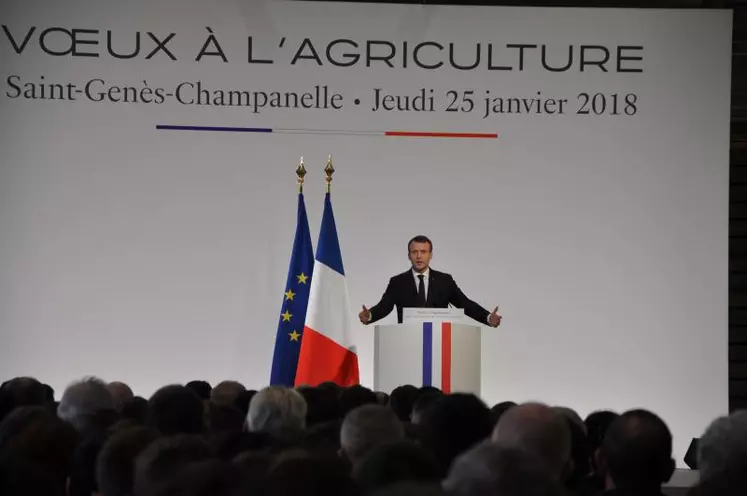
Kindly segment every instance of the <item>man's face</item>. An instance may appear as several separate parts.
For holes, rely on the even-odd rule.
[[[409,248],[409,259],[414,270],[418,272],[423,272],[428,268],[432,255],[430,244],[426,242],[411,242]]]

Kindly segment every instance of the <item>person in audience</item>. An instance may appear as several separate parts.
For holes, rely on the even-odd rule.
[[[439,398],[427,409],[420,425],[420,439],[423,446],[434,454],[443,475],[447,473],[452,462],[457,456],[490,436],[493,424],[489,408],[475,394],[455,393],[450,395],[444,395]]]
[[[211,395],[212,387],[208,382],[199,380],[189,381],[185,386],[192,390],[200,399],[205,400],[209,400]]]
[[[64,491],[70,472],[73,455],[80,435],[73,427],[56,416],[42,406],[25,406],[13,410],[0,424],[0,460],[29,466],[33,469],[38,469],[49,475],[58,489]]]
[[[129,496],[133,494],[134,482],[135,459],[147,447],[157,439],[157,433],[145,427],[124,428],[114,433],[107,439],[98,455],[96,465],[96,481],[101,496]]]
[[[63,420],[70,424],[85,436],[91,435],[102,432],[117,420],[114,399],[105,382],[95,377],[87,377],[70,385],[65,389],[57,409],[57,415]]]
[[[210,400],[218,404],[233,405],[241,393],[246,391],[245,387],[237,381],[232,381],[228,380],[226,381],[222,381],[213,388],[210,394]]]
[[[257,392],[256,390],[248,390],[239,394],[235,401],[233,405],[236,408],[241,412],[244,418],[248,414],[249,406],[251,400]]]
[[[67,486],[67,496],[90,496],[99,492],[96,476],[96,468],[98,456],[109,434],[104,433],[89,437],[81,441],[76,447],[73,454],[71,466],[71,471]]]
[[[66,496],[65,486],[55,479],[55,477],[38,466],[27,461],[23,461],[8,459],[0,459],[0,495],[5,496]]]
[[[411,418],[412,407],[419,395],[419,389],[412,385],[404,385],[396,388],[391,392],[389,404],[392,409],[402,422],[410,422]]]
[[[341,411],[341,417],[343,418],[351,411],[363,405],[372,404],[376,405],[378,402],[375,393],[369,389],[359,385],[355,385],[345,389],[341,394],[339,403]]]
[[[389,396],[386,392],[376,391],[375,393],[377,400],[377,404],[381,405],[382,406],[388,406],[389,402]]]
[[[108,383],[107,388],[113,397],[115,410],[120,413],[123,406],[133,399],[134,395],[130,387],[126,383],[116,381]]]
[[[429,407],[443,395],[440,391],[432,391],[421,394],[413,404],[411,414],[411,423],[414,425],[420,425],[424,414],[428,407]]]
[[[587,434],[587,430],[586,425],[580,415],[574,410],[568,407],[560,406],[556,406],[552,408],[559,413],[563,415],[581,429],[585,437]]]
[[[166,436],[181,434],[202,434],[205,430],[204,407],[202,402],[190,389],[180,385],[170,385],[161,388],[155,392],[148,401],[147,420],[148,426]]]
[[[297,391],[303,396],[307,404],[307,410],[306,425],[310,427],[331,422],[341,422],[341,410],[339,398],[335,390],[328,389],[324,389],[317,387],[300,387]]]
[[[589,448],[590,454],[591,474],[581,483],[582,487],[579,492],[583,494],[595,494],[604,491],[605,486],[604,475],[600,471],[596,465],[595,454],[600,448],[605,434],[610,424],[620,415],[611,411],[603,410],[594,412],[587,416],[584,422],[587,428]]]
[[[240,411],[232,405],[220,404],[214,402],[211,400],[206,403],[206,419],[208,432],[213,433],[226,432],[241,432],[244,426],[246,416]]]
[[[666,424],[657,415],[645,410],[632,410],[623,414],[612,423],[607,431],[601,448],[597,453],[597,465],[605,475],[605,487],[608,495],[654,495],[661,494],[661,485],[669,480],[675,469],[675,463],[672,457],[672,436]]]
[[[560,483],[564,483],[573,471],[571,455],[571,435],[566,418],[561,414],[546,405],[538,403],[525,403],[512,408],[503,414],[492,433],[492,441],[499,446],[524,450],[542,462]]]
[[[134,483],[134,495],[147,495],[157,491],[172,478],[171,477],[190,463],[195,462],[206,461],[212,458],[212,453],[208,444],[199,436],[183,434],[159,439],[152,443],[135,458]]]
[[[342,459],[338,457],[331,457],[311,456],[302,452],[295,451],[280,457],[270,469],[267,478],[266,494],[274,496],[355,496],[359,495],[359,490],[349,474],[349,469]]]
[[[303,396],[295,390],[280,386],[271,386],[261,390],[252,398],[247,417],[247,427],[250,432],[264,432],[279,440],[286,442],[296,442],[300,440],[304,431],[307,406]]]
[[[592,474],[591,465],[590,461],[592,454],[589,449],[588,439],[584,431],[578,423],[570,418],[565,417],[567,425],[569,429],[571,442],[571,453],[572,469],[568,477],[565,482],[566,488],[574,492],[578,496],[585,496],[593,494],[602,489],[595,486],[590,478]]]
[[[391,409],[375,404],[361,406],[353,410],[344,418],[340,433],[340,440],[341,452],[350,461],[354,474],[372,450],[379,446],[403,440],[405,436],[403,425]]]
[[[602,410],[600,411],[596,411],[588,415],[584,421],[587,431],[591,452],[595,453],[597,449],[601,446],[604,436],[609,426],[620,414],[607,410]]]
[[[503,447],[486,441],[457,458],[442,485],[450,496],[562,496],[564,493],[554,473],[544,464],[529,453],[520,449]]]
[[[717,418],[709,425],[700,439],[698,447],[698,465],[701,481],[722,473],[733,472],[747,472],[747,411],[743,410],[734,412],[730,415]]]
[[[218,460],[207,460],[188,464],[165,479],[158,488],[143,496],[245,496],[253,494],[251,481],[240,465]]]
[[[147,421],[148,411],[148,401],[140,396],[135,396],[133,399],[123,405],[120,413],[122,418],[132,420],[141,425],[145,425]]]
[[[11,411],[16,408],[24,406],[32,406],[43,405],[48,402],[48,393],[43,384],[36,379],[31,377],[17,377],[3,383],[0,387],[3,395],[3,404],[0,408],[0,420]]]
[[[424,483],[436,483],[440,481],[441,472],[438,464],[433,455],[422,447],[410,441],[400,441],[393,443],[381,445],[374,449],[360,465],[355,478],[364,493],[370,493],[401,482],[410,481]]]
[[[503,414],[511,408],[517,406],[517,403],[510,401],[504,401],[506,402],[501,402],[494,405],[491,409],[491,413],[493,417],[495,424],[497,424]]]
[[[407,481],[393,484],[371,493],[372,496],[447,496],[446,492],[442,487],[440,483],[420,482]]]

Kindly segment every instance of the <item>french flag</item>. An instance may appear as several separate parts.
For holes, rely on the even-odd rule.
[[[446,394],[451,393],[452,385],[452,322],[431,323],[423,321],[422,326],[422,382],[423,386],[432,386],[440,388]]]
[[[306,317],[295,381],[296,386],[306,385],[315,386],[321,383],[330,381],[343,386],[359,384],[359,371],[357,354],[351,338],[351,331],[354,329],[340,247],[329,192],[326,192],[325,201],[311,284]]]

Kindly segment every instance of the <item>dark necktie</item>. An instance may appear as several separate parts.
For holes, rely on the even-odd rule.
[[[420,307],[426,307],[426,294],[424,280],[424,275],[420,273],[417,277],[419,278],[418,291],[418,301]]]

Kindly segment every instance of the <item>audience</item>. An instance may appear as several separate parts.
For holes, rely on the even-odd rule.
[[[100,379],[93,377],[87,377],[70,385],[65,389],[57,409],[57,415],[72,426],[84,436],[93,435],[104,430],[110,426],[115,419],[115,404],[114,399],[106,384]]]
[[[412,482],[439,483],[441,472],[439,466],[434,456],[428,451],[419,445],[409,441],[400,441],[395,443],[383,444],[373,449],[360,465],[355,477],[362,491],[368,493],[402,482]]]
[[[626,494],[661,494],[661,485],[669,480],[675,470],[675,463],[672,457],[672,436],[666,424],[656,414],[643,410],[633,410],[623,414],[612,422],[607,431],[600,450],[597,454],[597,465],[605,478],[605,488],[609,494],[619,495]]]
[[[67,386],[58,405],[54,403],[54,390],[32,377],[17,377],[0,385],[0,494],[4,496],[104,496],[375,495],[598,496],[659,495],[674,471],[671,433],[663,420],[646,410],[632,410],[621,415],[608,411],[595,411],[584,420],[572,409],[535,403],[500,402],[491,409],[473,394],[445,393],[431,387],[400,386],[389,395],[360,386],[342,387],[332,383],[294,389],[274,385],[255,392],[234,381],[223,381],[213,388],[204,380],[161,387],[146,401],[121,382],[106,383],[92,376]],[[691,496],[728,496],[747,493],[747,412],[740,411],[714,420],[701,437],[698,454],[702,480],[689,491]]]
[[[252,399],[247,418],[247,427],[249,431],[254,432],[266,433],[278,440],[290,442],[298,441],[302,436],[306,426],[307,405],[302,395],[295,390],[276,386],[270,386],[259,391]]]
[[[200,399],[205,400],[209,400],[211,395],[212,387],[208,382],[199,380],[189,381],[185,386],[189,389],[192,390]]]
[[[162,487],[168,485],[174,476],[190,463],[211,460],[212,454],[209,445],[198,436],[184,434],[158,439],[145,448],[135,459],[134,478],[134,493],[138,495],[156,494]]]
[[[107,388],[111,394],[114,401],[114,407],[116,411],[121,412],[122,408],[134,398],[134,395],[130,387],[126,383],[116,381],[108,383]]]
[[[122,429],[116,432],[106,441],[98,455],[96,469],[96,481],[101,496],[127,496],[133,494],[134,484],[134,473],[135,461],[138,455],[157,439],[157,433],[144,427],[132,427]]]
[[[216,385],[210,392],[210,400],[218,404],[233,405],[240,395],[246,391],[245,387],[237,381],[223,381]]]
[[[527,452],[520,449],[503,447],[492,443],[483,443],[459,457],[455,462],[443,484],[449,495],[456,496],[488,496],[492,495],[509,496],[562,496],[563,492],[554,473]]]
[[[170,385],[161,388],[149,399],[146,417],[148,426],[166,436],[181,434],[199,434],[205,431],[204,408],[202,401],[196,396],[192,390],[180,385]]]
[[[361,464],[376,447],[386,444],[403,440],[405,436],[404,427],[397,417],[389,408],[374,404],[359,407],[350,412],[343,421],[340,433],[340,444],[342,452],[350,462],[355,473]]]
[[[454,459],[459,455],[490,436],[493,425],[490,409],[476,396],[472,394],[455,393],[450,395],[444,395],[436,400],[427,410],[420,425],[420,437],[423,446],[434,454],[441,470],[441,474],[446,474]]]
[[[747,411],[738,411],[730,415],[717,418],[709,425],[700,439],[698,447],[698,465],[701,480],[705,480],[720,474],[730,472],[747,472]]]
[[[560,413],[545,405],[537,403],[527,403],[512,408],[505,412],[500,419],[492,434],[492,441],[501,447],[519,449],[525,451],[533,456],[548,469],[559,482],[564,484],[573,471],[571,453],[571,434],[565,417]]]

